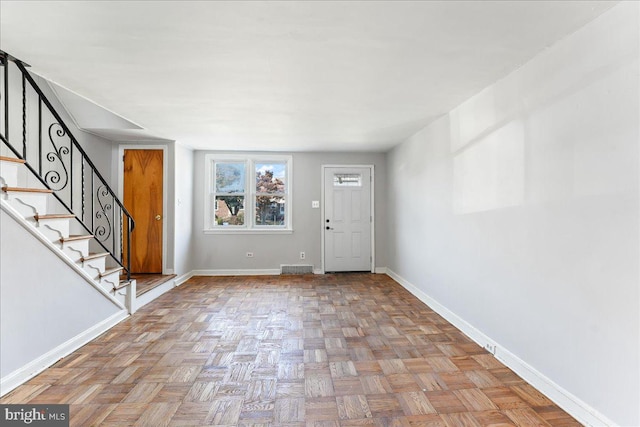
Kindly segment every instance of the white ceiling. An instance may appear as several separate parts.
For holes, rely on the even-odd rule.
[[[0,6],[0,48],[32,65],[34,71],[143,127],[148,133],[201,149],[322,151],[385,151],[414,133],[430,121],[513,70],[551,44],[578,29],[615,3],[604,1],[473,1],[383,2],[347,1],[305,2],[69,1],[1,1]],[[123,140],[121,128],[113,138]]]

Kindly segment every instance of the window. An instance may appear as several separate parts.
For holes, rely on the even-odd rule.
[[[359,187],[363,185],[361,181],[362,177],[361,174],[334,174],[334,178],[333,180],[334,186],[355,186]]]
[[[205,210],[205,232],[222,232],[291,232],[291,170],[292,160],[291,156],[235,156],[210,154],[206,156],[207,175],[208,183],[206,196],[208,200]]]

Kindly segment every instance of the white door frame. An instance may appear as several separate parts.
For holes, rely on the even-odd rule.
[[[168,225],[166,220],[167,216],[168,170],[168,161],[167,157],[168,149],[168,145],[124,144],[120,144],[118,148],[118,156],[117,160],[118,168],[118,196],[121,201],[124,200],[124,151],[129,149],[142,150],[163,150],[163,211],[162,215],[163,219],[162,260],[162,274],[173,274],[173,271],[167,271],[167,239]]]
[[[372,219],[370,222],[371,242],[371,273],[375,273],[375,200],[374,195],[375,177],[374,173],[375,169],[373,164],[364,165],[352,164],[330,164],[321,166],[321,222],[320,226],[321,232],[321,273],[325,275],[325,189],[325,177],[326,169],[331,168],[368,168],[371,174],[370,197],[371,202],[370,211]]]

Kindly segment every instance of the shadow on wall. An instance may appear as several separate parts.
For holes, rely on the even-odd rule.
[[[509,123],[479,140],[468,148],[456,154],[453,159],[453,212],[457,215],[521,205],[524,201],[524,179],[525,175],[524,136],[522,121],[518,120]]]
[[[578,197],[619,193],[629,186],[629,178],[606,165],[627,163],[634,160],[626,157],[622,141],[632,138],[635,131],[625,124],[634,122],[633,109],[623,108],[618,99],[624,99],[631,79],[636,78],[637,62],[623,57],[616,65],[593,70],[576,79],[574,75],[552,76],[539,87],[524,94],[519,80],[508,77],[476,95],[449,113],[450,148],[453,155],[453,213],[459,215],[518,206],[528,203],[544,203]],[[602,130],[596,133],[591,130],[595,121]],[[512,94],[498,99],[495,93]],[[567,82],[570,77],[576,80]]]

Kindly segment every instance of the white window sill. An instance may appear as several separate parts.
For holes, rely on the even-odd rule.
[[[203,229],[204,234],[233,235],[233,234],[237,235],[241,234],[252,235],[268,235],[289,234],[293,234],[293,229],[289,228],[265,229],[231,228],[222,228],[218,229]]]

